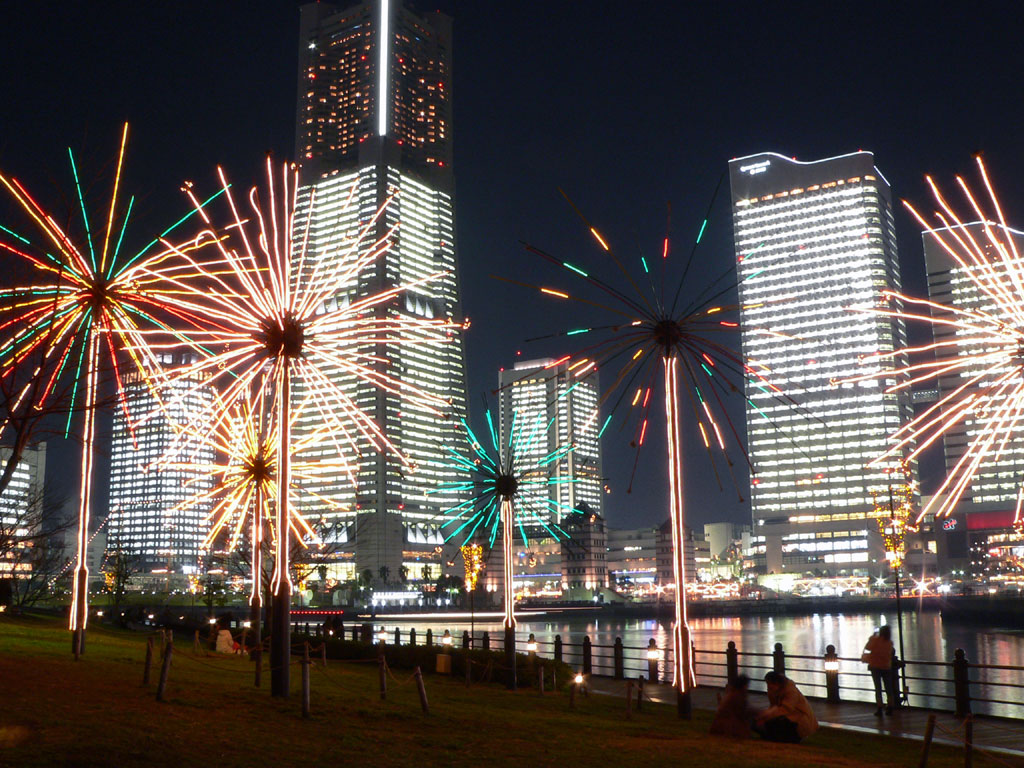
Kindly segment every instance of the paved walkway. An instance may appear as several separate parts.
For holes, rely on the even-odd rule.
[[[812,705],[821,726],[922,740],[928,716],[933,711],[917,708],[902,708],[892,717],[878,718],[874,716],[875,706],[862,702],[846,702],[832,704],[819,699],[812,699]],[[973,719],[973,743],[979,750],[987,750],[1003,764],[1024,767],[1024,721],[975,715]],[[934,742],[955,746],[963,746],[963,721],[954,717],[952,713],[935,711],[937,718]],[[625,681],[593,676],[588,683],[595,693],[620,696],[625,695]],[[701,687],[694,691],[693,706],[698,709],[715,710],[719,688]],[[675,705],[676,700],[675,690],[666,684],[648,685],[644,687],[647,698],[658,702]],[[753,706],[768,705],[763,693],[751,692]]]

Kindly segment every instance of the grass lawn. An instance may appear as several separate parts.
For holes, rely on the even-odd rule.
[[[432,714],[424,716],[409,670],[395,670],[386,701],[379,700],[376,665],[330,661],[326,671],[315,664],[311,672],[312,718],[301,718],[299,666],[293,667],[293,696],[285,702],[269,697],[269,674],[265,672],[262,690],[252,687],[252,666],[244,657],[193,657],[191,644],[178,642],[165,703],[154,701],[160,656],[155,657],[151,686],[141,687],[145,636],[91,625],[85,657],[77,663],[71,658],[69,634],[52,619],[2,617],[0,625],[0,766],[208,766],[212,768],[307,765],[426,766],[474,763],[488,766],[679,766],[917,766],[920,743],[823,729],[799,747],[708,737],[709,713],[699,712],[689,723],[678,720],[672,707],[649,705],[626,721],[622,701],[598,696],[577,699],[577,710],[569,711],[567,693],[509,692],[497,685],[464,686],[463,682],[431,674],[425,677]],[[936,744],[928,766],[962,766],[962,755]]]

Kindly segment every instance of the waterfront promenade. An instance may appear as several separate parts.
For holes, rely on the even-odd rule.
[[[861,702],[830,703],[824,700],[811,698],[811,703],[821,726],[923,741],[929,714],[936,714],[935,743],[958,747],[963,747],[964,721],[949,712],[935,711],[913,707],[903,707],[890,717],[878,718],[874,716],[874,705]],[[973,716],[973,744],[978,751],[990,753],[1005,765],[1024,766],[1024,721],[1005,718]],[[592,676],[588,684],[595,693],[620,697],[625,697],[627,681],[603,677]],[[676,691],[668,684],[647,684],[644,689],[645,697],[655,702],[674,705],[676,701]],[[700,686],[693,693],[693,707],[713,711],[717,705],[718,688]],[[751,692],[751,702],[755,707],[768,706],[763,694]],[[992,761],[978,759],[979,765],[1000,764]]]

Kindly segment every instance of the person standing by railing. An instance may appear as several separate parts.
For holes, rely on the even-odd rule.
[[[894,705],[897,699],[892,671],[892,665],[894,654],[894,647],[891,637],[891,628],[887,625],[883,625],[868,640],[861,656],[861,660],[867,664],[874,684],[876,704],[875,716],[881,717],[883,713],[882,704],[882,688],[884,683],[886,695],[886,714],[892,715]]]

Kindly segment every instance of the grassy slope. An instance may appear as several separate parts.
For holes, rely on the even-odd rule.
[[[154,660],[153,686],[140,687],[145,640],[139,635],[91,627],[86,657],[76,664],[71,658],[69,636],[50,620],[2,618],[0,622],[0,766],[147,766],[203,764],[223,768],[260,765],[335,764],[353,761],[372,766],[447,765],[470,761],[489,765],[592,766],[624,765],[811,766],[917,765],[920,745],[912,742],[824,730],[801,746],[730,741],[706,735],[710,715],[700,712],[691,723],[680,722],[670,708],[649,706],[626,722],[622,702],[596,696],[580,699],[576,711],[569,711],[565,693],[508,692],[498,686],[476,685],[468,690],[460,681],[429,675],[426,680],[432,715],[422,715],[415,688],[407,670],[395,670],[387,702],[379,701],[375,665],[331,662],[326,672],[315,666],[311,672],[313,717],[300,718],[297,666],[292,676],[296,693],[286,702],[270,699],[267,689],[253,689],[250,664],[242,657],[191,657],[191,647],[179,647],[171,672],[166,703],[157,703],[153,695],[159,659]],[[937,746],[929,766],[962,765],[962,756]]]

